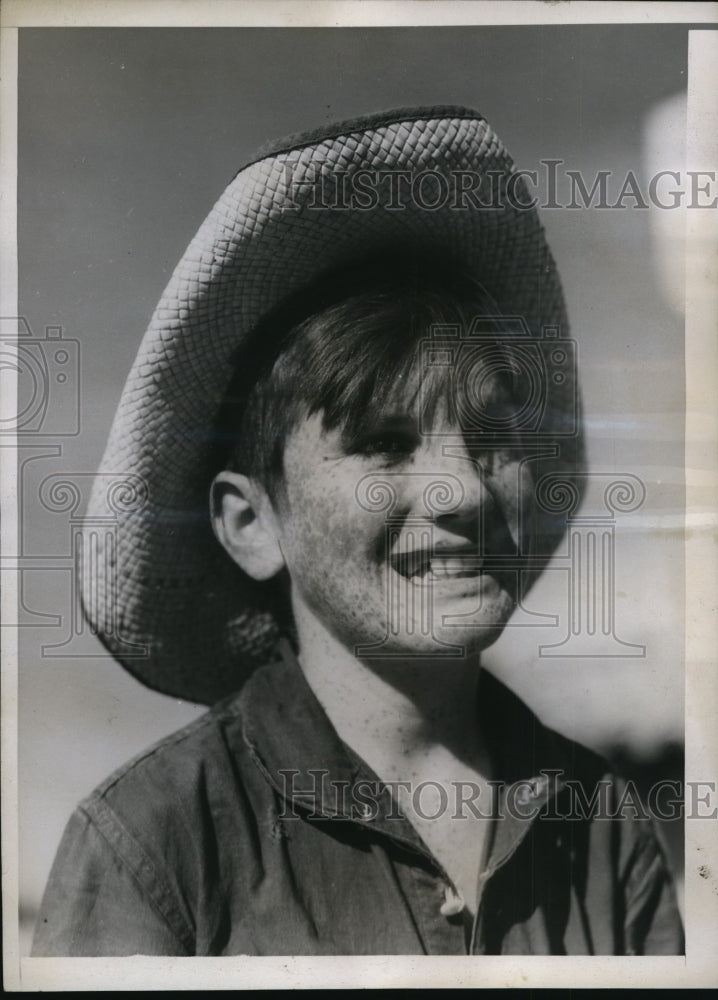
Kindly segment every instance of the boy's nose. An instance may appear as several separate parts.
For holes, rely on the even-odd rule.
[[[443,523],[465,521],[475,524],[481,511],[494,504],[494,499],[486,481],[486,471],[490,463],[490,457],[471,452],[460,438],[427,438],[416,463],[417,470],[430,479],[431,487],[422,491],[422,499],[425,507],[432,508],[427,512]]]

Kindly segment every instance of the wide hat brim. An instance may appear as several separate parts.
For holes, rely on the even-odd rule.
[[[479,278],[504,313],[522,316],[535,338],[547,327],[568,331],[560,280],[535,209],[526,208],[520,184],[506,197],[514,165],[491,126],[473,110],[449,107],[389,111],[291,138],[263,150],[235,175],[188,247],[154,313],[123,392],[87,512],[86,540],[80,574],[84,613],[107,649],[134,675],[149,687],[196,702],[211,703],[238,688],[254,667],[270,658],[279,633],[266,588],[245,576],[215,540],[209,520],[208,489],[217,470],[213,443],[218,413],[237,363],[251,371],[252,355],[245,347],[262,319],[288,297],[324,273],[383,252],[414,254],[426,250],[456,261]],[[578,432],[556,463],[576,470],[582,448]],[[564,387],[566,409],[576,410],[576,387],[569,381]]]

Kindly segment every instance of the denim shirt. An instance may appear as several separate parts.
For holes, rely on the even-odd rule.
[[[651,821],[630,808],[615,816],[624,785],[608,773],[604,760],[545,728],[517,697],[484,670],[479,721],[492,752],[498,791],[490,841],[475,900],[465,906],[444,870],[400,811],[390,791],[340,739],[285,644],[282,658],[255,672],[238,693],[120,769],[77,807],[64,833],[41,906],[32,950],[35,956],[402,954],[681,954],[684,939],[672,885]],[[603,794],[604,811],[566,808],[567,793],[580,785],[582,801]]]

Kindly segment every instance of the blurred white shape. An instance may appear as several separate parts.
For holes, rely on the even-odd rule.
[[[686,175],[686,135],[687,93],[681,92],[655,104],[645,117],[643,127],[643,158],[645,171],[652,184],[649,212],[653,261],[657,275],[657,284],[666,303],[676,314],[683,316],[685,307],[685,256],[686,202],[690,195]],[[667,171],[675,173],[680,179],[670,176]]]

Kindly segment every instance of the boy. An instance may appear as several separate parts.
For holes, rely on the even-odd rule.
[[[115,774],[79,807],[65,831],[41,910],[33,953],[58,955],[405,954],[623,954],[680,953],[682,938],[672,888],[650,824],[615,812],[622,791],[598,757],[549,731],[478,663],[480,651],[494,642],[560,539],[564,527],[538,500],[536,485],[547,476],[576,487],[583,457],[575,378],[565,342],[546,366],[543,337],[567,329],[560,283],[540,225],[491,126],[472,110],[443,108],[407,109],[348,122],[273,145],[238,173],[194,239],[157,308],[120,404],[102,469],[134,476],[148,502],[120,520],[117,551],[100,552],[101,576],[84,575],[85,612],[108,647],[144,684],[216,707]],[[570,792],[578,787],[584,802],[605,794],[604,811],[570,809]],[[101,517],[105,500],[98,487],[89,513]]]

